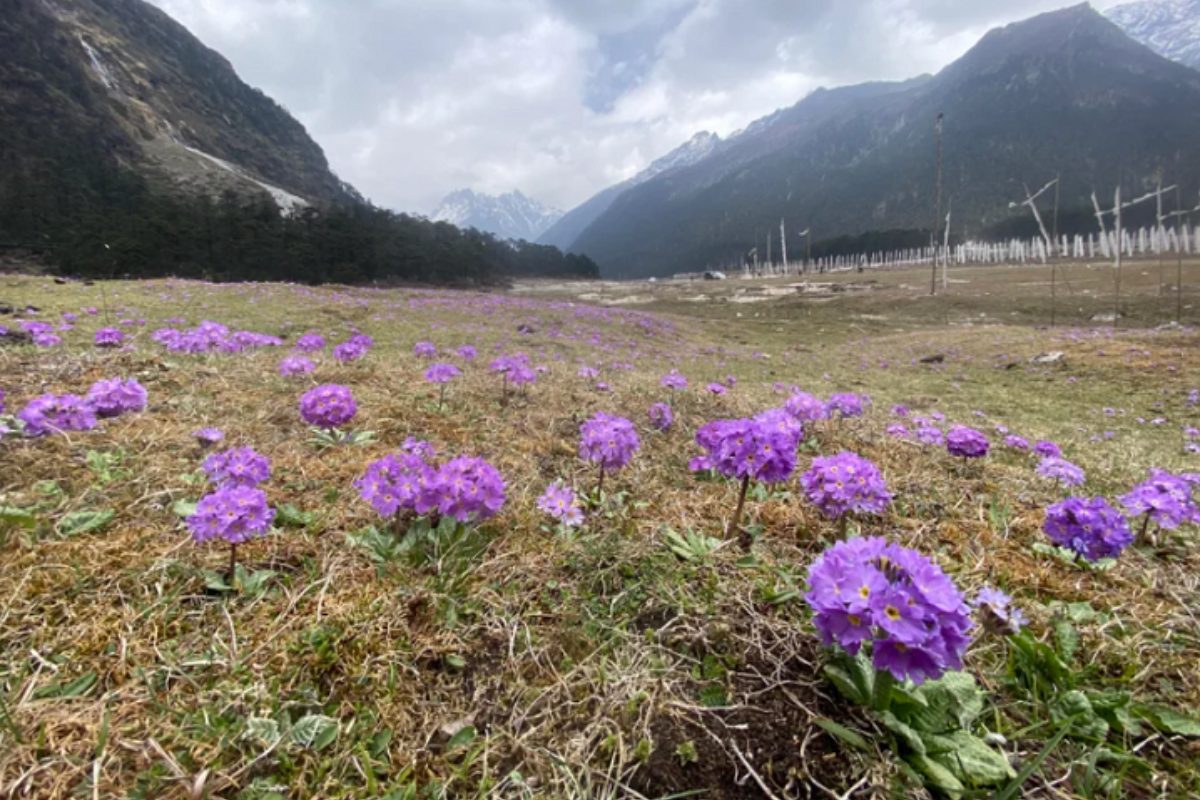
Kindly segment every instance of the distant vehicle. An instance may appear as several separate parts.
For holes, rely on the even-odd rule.
[[[658,281],[657,277],[652,277],[648,279],[649,284],[650,283],[657,283]]]
[[[726,276],[723,272],[717,271],[706,271],[704,274],[704,280],[727,280]]]

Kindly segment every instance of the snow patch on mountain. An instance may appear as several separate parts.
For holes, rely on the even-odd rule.
[[[484,194],[465,189],[448,194],[430,216],[433,221],[444,221],[461,228],[473,228],[494,234],[505,239],[534,241],[564,215],[562,211],[545,205],[516,191],[498,196]]]
[[[185,145],[187,151],[204,159],[214,164],[220,168],[256,185],[266,191],[273,199],[283,215],[288,216],[294,214],[297,210],[309,206],[308,201],[284,190],[251,177],[238,167],[215,156]]]
[[[1146,45],[1163,56],[1196,69],[1200,69],[1200,0],[1143,0],[1115,7],[1107,12],[1108,18],[1120,27],[1132,38]]]

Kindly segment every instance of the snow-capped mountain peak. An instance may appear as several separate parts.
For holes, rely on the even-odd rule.
[[[1141,0],[1110,9],[1106,15],[1131,37],[1166,57],[1196,69],[1200,69],[1200,0]]]
[[[633,178],[630,183],[636,185],[644,182],[656,176],[672,169],[693,165],[708,156],[721,141],[717,134],[703,131],[696,134],[688,141],[679,147],[665,155],[653,161],[648,167]]]
[[[431,215],[431,220],[448,222],[460,228],[473,228],[491,233],[506,239],[533,241],[564,215],[562,211],[546,206],[516,190],[499,196],[493,196],[465,189],[449,193]]]

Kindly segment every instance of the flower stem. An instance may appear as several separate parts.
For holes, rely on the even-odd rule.
[[[237,549],[237,544],[231,542],[230,547],[229,578],[228,578],[230,586],[233,586],[236,574],[236,565],[237,561],[236,557]]]
[[[849,522],[849,518],[847,514],[843,514],[838,520],[839,526],[839,537],[844,540],[846,538]]]
[[[734,514],[726,531],[726,538],[732,537],[737,532],[744,505],[750,479],[748,475],[743,477],[736,508]]]
[[[602,496],[605,473],[603,466],[601,465],[596,493],[597,497],[597,502],[602,502]]]
[[[439,391],[439,404],[438,408],[439,412],[443,409],[444,401],[445,388],[445,384],[440,384]]]
[[[878,669],[875,672],[873,694],[871,700],[872,709],[881,713],[889,710],[892,698],[892,689],[896,681],[891,671]]]

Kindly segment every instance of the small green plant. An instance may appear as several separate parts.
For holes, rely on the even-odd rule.
[[[666,544],[671,551],[682,560],[693,563],[702,562],[722,547],[728,542],[689,529],[682,535],[668,528],[665,535]]]
[[[679,760],[682,767],[686,767],[699,761],[699,756],[695,745],[693,741],[689,740],[679,744],[675,750],[675,755]]]
[[[348,432],[337,429],[325,429],[311,426],[309,443],[315,445],[318,449],[322,450],[340,446],[366,446],[376,442],[374,431],[362,431]]]

